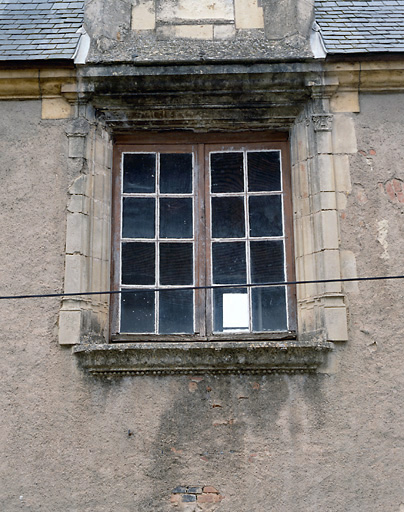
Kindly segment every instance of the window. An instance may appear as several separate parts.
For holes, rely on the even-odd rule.
[[[287,146],[286,142],[218,143],[198,141],[198,143],[118,144],[115,152],[113,282],[114,289],[124,291],[113,299],[112,336],[131,335],[135,338],[172,335],[198,337],[236,335],[240,337],[294,331],[294,291],[286,286],[253,286],[292,279],[292,255],[289,172],[287,164]]]

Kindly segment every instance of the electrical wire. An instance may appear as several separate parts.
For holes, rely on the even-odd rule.
[[[185,290],[198,290],[221,289],[274,287],[279,286],[292,286],[308,284],[320,284],[346,282],[357,282],[372,281],[404,279],[404,275],[394,275],[392,276],[375,276],[367,277],[345,278],[316,280],[286,281],[246,284],[221,284],[205,286],[182,286],[166,288],[136,288],[116,290],[69,293],[30,294],[20,295],[0,296],[0,300],[30,299],[41,298],[70,297],[97,295],[108,295],[132,293],[141,291],[152,292],[159,292]]]

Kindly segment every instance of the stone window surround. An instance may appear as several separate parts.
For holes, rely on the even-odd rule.
[[[63,298],[59,321],[59,341],[61,345],[70,345],[84,368],[97,375],[116,375],[214,372],[221,373],[254,372],[298,372],[315,371],[326,364],[327,354],[333,347],[333,342],[347,341],[347,305],[342,283],[299,285],[297,293],[298,311],[298,340],[253,340],[240,343],[230,341],[201,343],[130,343],[108,344],[109,297],[100,295],[91,298]],[[349,189],[349,154],[357,151],[352,115],[339,108],[337,100],[332,114],[330,98],[337,88],[332,80],[325,95],[324,84],[311,83],[312,97],[290,130],[294,216],[296,280],[334,279],[353,276],[344,274],[343,254],[340,249],[338,219],[338,211],[343,209]],[[83,172],[71,186],[67,220],[65,292],[109,290],[110,209],[112,145],[109,133],[96,123],[75,119],[68,134],[71,165],[81,161]]]

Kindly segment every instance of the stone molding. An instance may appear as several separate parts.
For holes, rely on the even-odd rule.
[[[0,100],[24,100],[61,97],[63,87],[72,86],[76,83],[76,70],[73,68],[56,68],[8,69],[0,69]]]
[[[264,341],[260,342],[158,342],[107,344],[84,344],[73,347],[73,353],[77,356],[80,366],[94,375],[104,376],[149,375],[206,374],[257,374],[280,373],[301,373],[314,372],[326,362],[326,356],[334,348],[332,343],[321,341],[301,342],[287,340],[280,342]]]

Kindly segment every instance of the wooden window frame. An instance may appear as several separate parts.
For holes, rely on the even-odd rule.
[[[121,159],[123,153],[137,151],[157,152],[168,148],[187,149],[192,148],[197,156],[196,166],[203,172],[196,172],[196,178],[193,189],[199,188],[194,197],[197,204],[193,210],[200,212],[194,224],[195,228],[194,236],[196,245],[195,252],[199,255],[195,262],[195,286],[209,284],[200,282],[200,276],[210,277],[206,267],[201,272],[201,265],[210,265],[205,255],[210,255],[210,251],[207,251],[210,216],[205,200],[209,195],[209,175],[208,148],[219,150],[220,145],[230,146],[227,150],[240,150],[242,146],[249,150],[265,149],[272,150],[280,150],[282,161],[283,200],[286,273],[286,281],[294,281],[293,218],[289,146],[287,134],[283,133],[269,132],[226,134],[217,133],[201,134],[174,133],[140,133],[116,136],[114,143],[112,197],[112,229],[111,280],[112,290],[120,290],[120,269],[121,217]],[[206,330],[212,322],[205,320],[212,310],[210,299],[211,294],[202,289],[195,292],[195,330],[200,332],[196,334],[130,334],[116,332],[119,321],[119,308],[120,294],[112,294],[110,321],[111,342],[119,343],[126,342],[180,341],[275,340],[296,338],[296,291],[294,286],[287,286],[288,331],[274,332],[270,331],[260,332],[232,332],[214,333]]]

